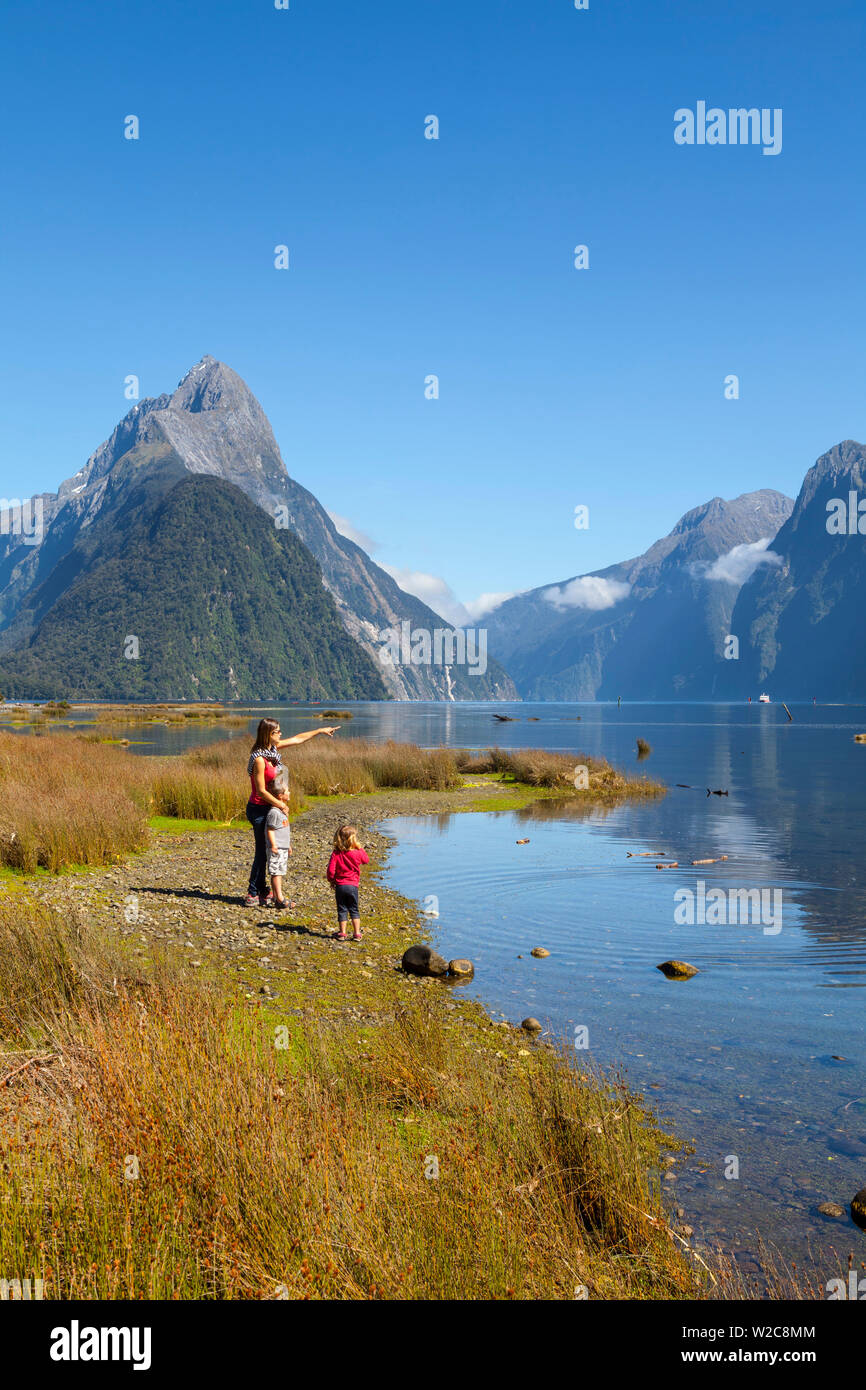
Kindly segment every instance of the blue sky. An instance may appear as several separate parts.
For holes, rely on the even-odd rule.
[[[281,12],[269,0],[61,5],[33,0],[3,20],[4,173],[1,494],[10,498],[50,489],[77,470],[125,412],[124,377],[138,374],[143,396],[169,390],[206,351],[234,366],[264,404],[290,473],[376,543],[375,558],[395,568],[442,576],[462,600],[551,582],[638,554],[700,501],[769,485],[794,494],[814,458],[844,437],[866,438],[864,315],[864,10],[862,2],[592,0],[586,12],[563,0],[295,0]],[[755,147],[676,146],[673,112],[697,104],[783,108],[783,150],[774,158]],[[273,269],[273,247],[290,246],[291,269]],[[573,269],[573,246],[589,245],[589,270]],[[139,115],[140,140],[122,138],[126,115]],[[574,530],[575,505],[590,506],[589,530]],[[424,139],[424,116],[440,118],[440,140]],[[427,374],[440,376],[440,400],[424,399]],[[739,375],[740,400],[725,400],[724,378]]]

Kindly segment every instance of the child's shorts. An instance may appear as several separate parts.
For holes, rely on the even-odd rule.
[[[359,919],[359,891],[357,885],[337,884],[335,888],[338,921],[343,922],[350,918]]]
[[[284,848],[269,852],[268,861],[268,874],[272,877],[282,877],[286,875],[288,867],[288,849]]]

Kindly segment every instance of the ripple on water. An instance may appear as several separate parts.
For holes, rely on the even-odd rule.
[[[814,877],[800,878],[794,861],[780,861],[777,835],[753,836],[750,854],[718,866],[691,866],[659,873],[653,859],[626,858],[625,849],[681,854],[677,837],[695,839],[688,808],[680,828],[668,809],[663,837],[644,806],[641,817],[645,840],[635,840],[633,816],[618,811],[600,820],[529,820],[517,813],[439,818],[435,829],[423,818],[397,818],[384,826],[397,840],[389,865],[389,881],[413,897],[437,896],[439,918],[430,924],[445,954],[470,956],[477,964],[471,991],[515,1021],[530,1011],[566,1039],[578,1024],[589,1028],[590,1056],[603,1064],[625,1064],[631,1078],[697,1147],[696,1158],[684,1167],[676,1190],[702,1236],[748,1247],[757,1233],[799,1258],[831,1239],[812,1209],[822,1200],[847,1201],[864,1180],[866,1090],[857,990],[866,985],[866,941],[833,911],[842,897]],[[674,889],[694,884],[699,873],[709,887],[784,888],[782,930],[769,936],[758,926],[679,925],[674,919]],[[700,970],[689,982],[668,982],[654,967],[668,957],[687,959]],[[736,1182],[724,1179],[725,1162],[737,1155],[741,1173]],[[548,959],[533,959],[528,952],[538,944],[551,950]]]

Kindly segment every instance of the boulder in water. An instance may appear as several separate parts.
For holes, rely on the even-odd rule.
[[[834,1219],[843,1219],[846,1215],[844,1207],[837,1203],[831,1202],[825,1202],[818,1205],[817,1209],[820,1214],[826,1217]]]
[[[866,1230],[866,1188],[862,1188],[856,1193],[851,1202],[851,1215],[857,1225]]]
[[[442,977],[448,974],[449,966],[447,961],[429,945],[412,945],[404,952],[401,962],[402,968],[405,972],[420,976]]]
[[[451,960],[448,964],[448,974],[455,977],[470,978],[474,976],[474,964],[467,958],[458,958]]]
[[[662,972],[667,978],[674,979],[688,979],[699,973],[697,968],[686,962],[678,960],[669,960],[658,965],[656,968]]]

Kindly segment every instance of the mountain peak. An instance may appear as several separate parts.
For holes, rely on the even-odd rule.
[[[854,488],[860,490],[866,483],[866,446],[850,438],[840,442],[822,455],[807,473],[797,500],[795,511],[797,518],[810,505],[819,494],[824,495],[827,490]]]
[[[169,407],[195,413],[211,410],[233,408],[240,404],[258,404],[246,384],[234,370],[206,353],[183,377],[169,400]]]
[[[793,508],[793,499],[774,489],[759,489],[728,499],[717,496],[684,514],[676,524],[669,535],[674,536],[699,528],[706,530],[723,525],[729,519],[747,518],[754,514],[761,514],[769,518],[774,535]]]
[[[223,481],[262,509],[257,518],[263,537],[289,528],[319,565],[314,593],[323,585],[336,604],[342,627],[367,653],[391,693],[402,699],[508,699],[517,694],[511,680],[493,660],[485,673],[458,662],[450,666],[382,665],[379,633],[405,621],[425,629],[437,629],[442,620],[418,599],[406,593],[355,544],[341,537],[318,500],[289,476],[264,410],[249,387],[233,369],[207,353],[184,376],[173,393],[145,398],[135,404],[81,469],[44,500],[45,544],[33,547],[22,537],[0,538],[0,558],[7,566],[0,570],[0,628],[17,617],[30,594],[65,593],[78,556],[87,550],[81,535],[92,541],[97,560],[99,523],[104,515],[114,525],[136,515],[144,500],[168,496],[184,484],[184,473]],[[29,641],[37,610],[29,606],[16,631]],[[202,488],[200,496],[214,498],[220,488]],[[244,584],[238,584],[234,602],[241,604]],[[286,591],[287,617],[295,602]],[[46,574],[52,579],[53,589],[45,590]],[[310,597],[299,588],[299,603]]]

